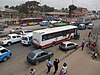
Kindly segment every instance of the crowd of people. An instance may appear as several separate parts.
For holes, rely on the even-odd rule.
[[[96,46],[97,46],[96,42],[91,42],[90,39],[84,39],[83,38],[81,45],[82,50],[83,50],[85,46],[89,48],[90,48],[89,54],[90,53],[93,55],[91,56],[92,58],[93,59],[97,58],[97,54],[98,55],[96,51]],[[88,37],[89,38],[91,36],[91,32],[89,32]]]
[[[50,59],[48,59],[46,65],[47,63],[47,70],[48,68],[47,72],[48,74],[53,66],[54,66],[54,73],[53,74],[55,75],[58,70],[59,64],[60,63],[59,59],[55,59],[53,63],[52,62]],[[60,72],[59,75],[63,75],[67,73],[67,62],[65,60],[64,65],[63,63],[61,70],[60,68]]]
[[[95,49],[97,45],[96,46],[96,42],[91,43],[91,41],[89,39],[83,39],[81,44],[81,48],[83,52],[85,46],[90,48],[92,52],[92,56],[91,54],[92,59],[98,58],[97,57],[97,53]],[[54,71],[53,74],[55,75],[57,73],[59,66],[60,60],[56,58],[53,62],[49,59],[46,61],[47,70],[47,74],[51,71],[52,67],[54,67]],[[60,69],[59,75],[63,75],[67,74],[67,71],[68,65],[66,61],[62,64],[62,67]],[[31,73],[30,71],[31,75],[35,75],[35,70],[31,69]],[[91,36],[91,32],[89,32],[88,37],[89,38]]]

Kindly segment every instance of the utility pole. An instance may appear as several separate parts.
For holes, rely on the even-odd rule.
[[[73,0],[72,1],[72,6],[73,4]]]

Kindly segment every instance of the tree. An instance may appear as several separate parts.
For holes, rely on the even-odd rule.
[[[36,1],[29,1],[24,4],[27,5],[28,11],[29,12],[33,13],[35,11],[39,11],[39,5],[40,3]]]
[[[69,7],[69,16],[71,17],[74,9],[75,10],[78,8],[74,5],[69,5],[68,9]]]
[[[61,9],[64,13],[65,9],[64,8]]]
[[[45,5],[41,7],[41,12],[53,12],[54,11],[54,7],[50,7],[50,6]]]
[[[3,6],[6,8],[9,8],[9,6],[7,5]]]

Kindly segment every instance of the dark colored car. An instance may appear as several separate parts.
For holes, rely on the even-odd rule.
[[[4,28],[8,28],[8,25],[7,24],[0,24],[1,25],[3,25]]]
[[[59,47],[60,49],[66,51],[77,48],[78,46],[78,44],[73,42],[67,41],[63,42],[59,45]]]
[[[44,60],[51,58],[54,54],[54,53],[46,49],[42,50],[43,49],[37,49],[39,50],[35,50],[29,53],[27,57],[27,59],[30,63],[35,64],[36,64]]]
[[[79,24],[78,27],[79,30],[83,30],[86,29],[86,25],[84,24]]]

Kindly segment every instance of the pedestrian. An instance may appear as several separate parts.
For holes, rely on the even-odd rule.
[[[67,73],[67,67],[68,69],[67,64],[67,62],[65,61],[61,69],[60,74],[61,75],[63,75]]]
[[[88,37],[92,36],[91,35],[91,32],[89,32]]]
[[[58,69],[59,59],[55,59],[55,61],[53,63],[55,69],[54,74],[55,75]]]
[[[93,58],[91,59],[96,59],[97,58],[97,54],[98,53],[94,52],[91,57]]]
[[[85,40],[84,38],[81,45],[83,51],[85,44]]]
[[[31,75],[35,75],[35,69],[32,68],[30,74]]]
[[[49,58],[47,61],[47,66],[48,70],[47,73],[49,73],[51,69],[52,65],[52,63]]]

